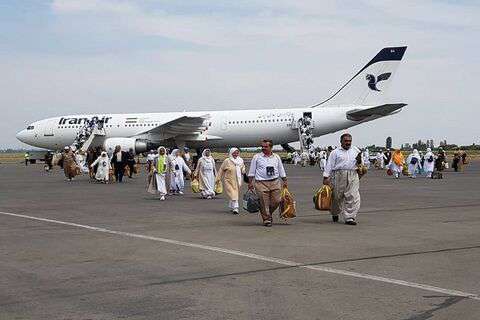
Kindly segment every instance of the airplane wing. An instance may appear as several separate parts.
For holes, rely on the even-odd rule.
[[[356,109],[346,112],[347,119],[355,121],[362,121],[368,118],[373,117],[381,117],[393,114],[400,111],[400,109],[407,105],[403,103],[396,104],[386,104],[366,109]]]
[[[208,121],[210,117],[207,113],[207,115],[199,116],[191,117],[193,116],[182,116],[151,129],[140,134],[143,135],[151,135],[155,136],[158,140],[164,140],[177,137],[183,137],[186,141],[193,140],[197,140],[201,139],[202,134],[206,138],[210,139],[221,138],[219,137],[209,137],[204,134],[208,127]]]

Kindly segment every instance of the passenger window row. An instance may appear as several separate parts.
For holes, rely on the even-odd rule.
[[[294,120],[290,118],[283,118],[281,119],[277,119],[261,120],[258,119],[256,120],[235,121],[229,121],[228,124],[244,124],[259,123],[263,123],[282,122],[286,122]]]

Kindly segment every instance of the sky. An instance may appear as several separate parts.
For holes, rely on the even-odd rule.
[[[15,134],[33,121],[66,114],[102,112],[106,113],[216,110],[295,107],[309,106],[326,98],[362,67],[383,47],[408,45],[407,52],[390,87],[390,102],[403,102],[409,105],[398,114],[361,125],[350,130],[357,145],[383,145],[387,136],[392,136],[394,146],[432,138],[437,143],[441,140],[461,144],[480,143],[478,79],[480,75],[480,1],[428,1],[358,0],[352,1],[282,0],[205,1],[201,0],[161,1],[92,0],[16,1],[2,0],[0,4],[0,128],[0,148],[26,146],[15,139]],[[337,144],[339,133],[321,137],[315,142],[322,145]]]

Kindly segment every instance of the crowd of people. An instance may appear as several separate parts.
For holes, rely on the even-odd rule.
[[[146,155],[147,192],[157,195],[161,201],[165,201],[168,196],[183,195],[185,191],[185,180],[191,179],[192,191],[198,185],[198,192],[203,199],[212,199],[224,191],[228,199],[227,209],[234,214],[238,214],[240,209],[241,188],[244,183],[248,183],[248,191],[256,194],[263,224],[268,227],[272,226],[273,214],[283,202],[282,194],[287,187],[287,176],[282,160],[279,155],[273,152],[273,141],[265,138],[261,145],[262,151],[253,156],[248,169],[240,154],[240,149],[232,147],[229,151],[228,156],[217,169],[211,150],[205,148],[199,158],[192,159],[188,148],[169,150],[161,145],[156,151],[152,150]],[[402,175],[414,178],[420,175],[430,178],[449,167],[445,151],[441,148],[435,153],[429,147],[424,154],[415,149],[405,157],[401,150],[379,150],[371,158],[369,148],[360,149],[352,144],[352,136],[347,133],[341,136],[339,148],[316,149],[308,155],[310,165],[319,165],[323,173],[323,185],[331,187],[333,196],[330,211],[333,221],[338,222],[341,216],[346,225],[356,225],[361,202],[359,189],[360,179],[371,166],[379,170],[386,170],[387,174],[399,179]],[[63,168],[67,180],[72,181],[76,175],[83,173],[88,174],[91,179],[103,183],[115,182],[122,183],[125,175],[132,179],[134,174],[139,172],[140,165],[132,149],[125,151],[118,145],[110,155],[100,147],[95,149],[91,148],[85,153],[74,146],[66,147],[60,157],[51,153],[49,165],[58,164]],[[453,157],[452,166],[455,171],[460,170],[469,162],[465,151],[456,150]],[[289,161],[296,165],[302,159],[297,151],[290,155]]]
[[[403,176],[408,176],[412,178],[416,178],[420,175],[430,178],[436,177],[435,173],[440,173],[450,167],[447,157],[446,152],[440,147],[437,152],[433,152],[431,148],[427,148],[425,153],[414,149],[405,157],[403,152],[399,149],[392,150],[388,148],[383,150],[379,150],[372,156],[368,148],[360,149],[362,162],[367,169],[374,168],[380,170],[387,170],[388,174],[393,176],[398,179]],[[329,155],[336,149],[331,146],[324,148],[316,148],[312,146],[312,150],[309,153],[305,152],[295,151],[287,154],[287,161],[292,164],[304,166],[311,165],[311,166],[318,165],[321,171],[324,171]],[[457,148],[454,153],[451,165],[455,172],[459,171],[463,171],[465,165],[468,164],[468,157],[466,152]]]

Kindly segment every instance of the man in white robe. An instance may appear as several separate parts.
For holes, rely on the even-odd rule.
[[[357,225],[356,217],[360,207],[359,176],[356,170],[358,165],[362,162],[361,151],[356,147],[352,145],[352,136],[346,133],[341,136],[341,147],[334,150],[329,155],[325,169],[323,173],[323,184],[331,186],[333,190],[333,200],[331,212],[333,221],[337,222],[341,214],[346,225]]]

